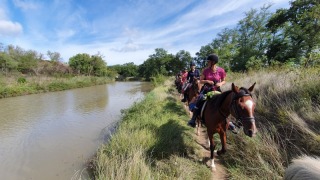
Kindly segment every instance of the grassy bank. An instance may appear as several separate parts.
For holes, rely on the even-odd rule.
[[[169,84],[156,88],[141,102],[136,104],[124,113],[123,119],[109,142],[99,149],[95,163],[94,179],[188,179],[209,179],[211,173],[209,169],[205,167],[203,163],[195,161],[197,154],[197,148],[194,140],[192,136],[194,130],[185,126],[188,117],[182,105],[177,99],[177,95],[171,81],[170,80]]]
[[[21,76],[14,75],[10,76],[0,76],[0,98],[19,96],[23,95],[41,93],[45,92],[58,91],[70,89],[85,87],[102,84],[113,81],[113,78],[86,76],[77,76],[59,77],[37,76],[33,76],[27,77]]]

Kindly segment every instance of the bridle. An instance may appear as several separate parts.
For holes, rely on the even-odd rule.
[[[255,120],[254,116],[246,117],[241,116],[239,112],[240,110],[239,111],[239,106],[237,106],[236,102],[239,98],[247,96],[253,97],[252,96],[249,92],[248,93],[246,89],[242,88],[240,88],[240,92],[236,94],[233,94],[233,96],[231,106],[231,111],[232,109],[234,113],[236,117],[235,116],[237,123],[249,122],[254,124]]]
[[[255,122],[255,118],[253,116],[251,117],[245,117],[241,116],[239,112],[240,112],[239,107],[238,105],[237,107],[237,102],[236,102],[239,98],[247,96],[252,96],[246,89],[242,88],[240,88],[240,92],[238,93],[234,93],[233,91],[232,101],[230,105],[230,114],[232,110],[233,111],[235,115],[236,123],[242,125],[244,121],[245,122],[249,122],[253,123]],[[226,114],[222,112],[221,108],[220,107],[218,111],[226,120],[228,117],[228,115],[224,115]]]

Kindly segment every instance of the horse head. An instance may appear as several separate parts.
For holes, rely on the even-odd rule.
[[[243,87],[239,88],[232,83],[232,90],[234,94],[231,106],[232,110],[231,111],[232,114],[237,120],[239,122],[243,125],[243,129],[245,134],[250,137],[254,137],[257,131],[256,128],[254,115],[255,103],[252,97],[251,93],[253,90],[256,83],[254,83],[251,87],[247,89]]]
[[[199,93],[201,88],[201,84],[199,79],[195,77],[194,76],[192,83],[192,88],[193,86],[195,93],[196,91],[198,95]]]

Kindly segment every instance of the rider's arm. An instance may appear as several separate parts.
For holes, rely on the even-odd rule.
[[[203,84],[209,84],[213,85],[214,83],[214,82],[210,80],[206,80],[204,72],[203,72],[200,77],[200,83]]]
[[[219,87],[220,87],[226,83],[225,78],[223,78],[220,80],[221,81],[217,83],[216,86]]]

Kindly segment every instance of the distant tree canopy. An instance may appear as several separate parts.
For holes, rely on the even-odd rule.
[[[128,63],[126,63],[122,65],[119,65],[109,66],[109,68],[115,71],[120,75],[124,77],[137,77],[138,75],[138,65],[136,65],[132,62]]]

